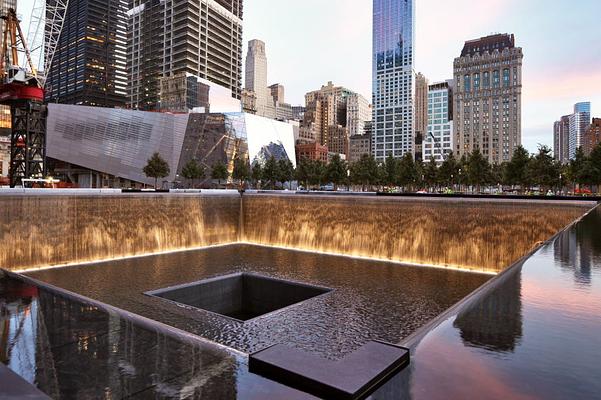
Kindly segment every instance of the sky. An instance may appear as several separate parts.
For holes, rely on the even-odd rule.
[[[460,54],[464,41],[495,33],[515,33],[517,46],[522,47],[524,53],[523,76],[523,143],[531,152],[535,151],[539,143],[553,146],[553,122],[572,112],[573,104],[580,101],[592,101],[593,116],[601,115],[601,0],[416,0],[416,72],[422,72],[432,83],[453,78],[453,60]],[[356,91],[371,99],[372,0],[246,0],[244,7],[244,41],[257,38],[266,42],[269,83],[282,83],[286,89],[287,102],[303,104],[305,92],[317,89],[329,81]]]
[[[593,116],[601,116],[601,0],[416,0],[416,72],[422,72],[432,82],[451,79],[453,60],[460,54],[464,41],[495,33],[515,33],[516,43],[524,51],[522,108],[523,144],[534,153],[539,143],[552,145],[553,122],[572,112],[573,104],[580,101],[592,101]],[[269,83],[282,83],[286,89],[286,102],[303,105],[305,92],[318,89],[329,81],[358,92],[371,100],[372,0],[244,0],[244,50],[249,39],[260,39],[266,42]],[[33,0],[19,0],[19,12],[25,20],[31,11]]]

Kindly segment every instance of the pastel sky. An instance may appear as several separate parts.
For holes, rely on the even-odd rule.
[[[495,33],[515,33],[517,45],[524,50],[523,85],[523,143],[531,151],[535,151],[538,143],[552,145],[552,125],[559,117],[570,113],[575,102],[592,101],[593,115],[601,116],[601,0],[416,0],[416,70],[424,73],[431,82],[451,79],[453,59],[461,52],[464,41]],[[245,40],[259,38],[266,42],[269,67],[268,76],[271,83],[279,82],[285,85],[287,101],[302,104],[304,93],[330,81],[357,91],[371,99],[372,0],[246,0],[244,18]]]
[[[552,145],[552,125],[559,117],[570,113],[575,102],[592,101],[593,115],[601,116],[601,0],[416,0],[416,70],[425,74],[433,82],[452,78],[452,60],[459,54],[465,40],[473,39],[492,33],[515,33],[517,44],[524,50],[523,129],[523,142],[529,150],[535,151],[538,143]],[[303,104],[306,91],[314,90],[330,81],[361,93],[370,100],[371,93],[372,0],[244,0],[244,41],[257,38],[266,42],[269,66],[268,77],[270,83],[280,82],[286,86],[287,102]],[[19,0],[19,13],[26,19],[31,10],[33,0]]]

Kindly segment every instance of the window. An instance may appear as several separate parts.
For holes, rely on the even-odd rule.
[[[510,70],[508,69],[504,69],[503,72],[503,86],[505,87],[509,87],[510,85]]]
[[[500,87],[500,74],[499,70],[495,70],[494,72],[493,70],[493,88],[497,88]]]
[[[471,79],[470,75],[465,75],[464,78],[464,89],[466,92],[470,92],[471,90]]]
[[[482,83],[484,88],[490,88],[490,73],[488,72],[484,72],[483,75],[483,83]]]

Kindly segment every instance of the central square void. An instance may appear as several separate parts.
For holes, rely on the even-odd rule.
[[[273,278],[251,273],[238,273],[212,278],[188,284],[147,292],[146,294],[158,297],[180,304],[204,310],[244,322],[320,295],[330,292],[332,289]]]

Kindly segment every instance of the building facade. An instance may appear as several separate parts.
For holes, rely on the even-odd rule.
[[[568,163],[570,159],[569,144],[570,120],[570,115],[564,116],[558,121],[554,122],[554,156],[555,160],[563,164]]]
[[[127,31],[127,2],[123,0],[71,0],[66,12],[64,24],[50,70],[47,75],[46,89],[46,101],[51,102],[108,107],[125,107],[127,100],[127,78],[126,61]]]
[[[434,84],[429,86],[428,97],[428,122],[426,134],[423,139],[423,161],[428,162],[433,158],[437,164],[442,164],[447,154],[452,153],[454,148],[453,137],[453,99],[452,80],[450,81]]]
[[[323,146],[316,142],[311,143],[297,144],[296,147],[296,153],[298,162],[305,160],[320,161],[324,163],[328,163],[328,156],[329,152],[327,147]]]
[[[460,56],[454,60],[455,93],[454,120],[455,144],[455,153],[461,156],[472,152],[477,149],[494,165],[510,160],[515,150],[522,143],[521,114],[522,70],[523,53],[521,48],[515,46],[515,36],[507,34],[498,34],[466,42]]]
[[[601,118],[593,118],[591,124],[587,128],[584,134],[583,139],[583,149],[586,155],[590,155],[594,148],[601,144]]]
[[[242,28],[243,6],[242,0],[169,0],[130,0],[127,14],[129,27],[127,37],[128,106],[133,109],[156,111],[160,109],[160,79],[183,73],[187,73],[213,82],[230,90],[233,97],[240,99],[242,79]]]
[[[369,102],[363,96],[343,87],[336,86],[331,82],[317,90],[310,92],[305,95],[306,108],[301,126],[304,138],[314,138],[320,145],[328,147],[329,151],[349,156],[349,140],[351,131],[363,135],[365,128],[365,123],[371,119],[369,114],[370,108]]]
[[[154,180],[145,176],[143,170],[149,158],[157,151],[169,165],[171,172],[160,184],[164,187],[174,183],[178,178],[184,165],[193,159],[209,170],[217,162],[225,164],[231,174],[235,156],[240,155],[251,163],[263,163],[273,155],[277,160],[287,157],[296,167],[294,128],[289,124],[244,113],[163,113],[57,104],[49,104],[47,154],[58,167],[53,169],[56,175],[83,188],[128,187],[140,184],[153,184]]]
[[[10,139],[8,136],[4,136],[0,135],[0,178],[9,176],[10,158]]]
[[[415,134],[421,133],[424,137],[428,128],[428,117],[429,95],[428,97],[429,89],[429,83],[424,74],[418,73],[416,77],[415,84],[416,89],[415,92]]]
[[[271,89],[267,83],[268,72],[266,51],[264,42],[256,39],[249,41],[246,59],[245,80],[245,89],[255,93],[256,97],[256,114],[263,117],[272,118],[276,117],[275,107]]]
[[[574,112],[569,117],[569,158],[574,159],[577,149],[583,146],[583,137],[585,132],[591,121],[591,102],[581,102],[574,105]]]
[[[361,135],[354,135],[350,137],[350,151],[348,159],[349,163],[353,163],[359,161],[363,155],[371,155],[372,151],[372,133],[366,133]]]
[[[415,13],[414,0],[374,0],[373,5],[373,92],[374,154],[377,161],[384,161],[387,155],[392,154],[395,158],[400,158],[406,153],[414,154],[414,98],[415,90],[414,57],[415,40],[414,29]]]
[[[233,97],[230,90],[207,80],[192,75],[188,73],[179,73],[174,75],[164,77],[160,79],[160,111],[167,112],[175,112],[186,113],[194,111],[199,112],[221,113],[226,112],[239,112],[242,110],[241,101]]]

